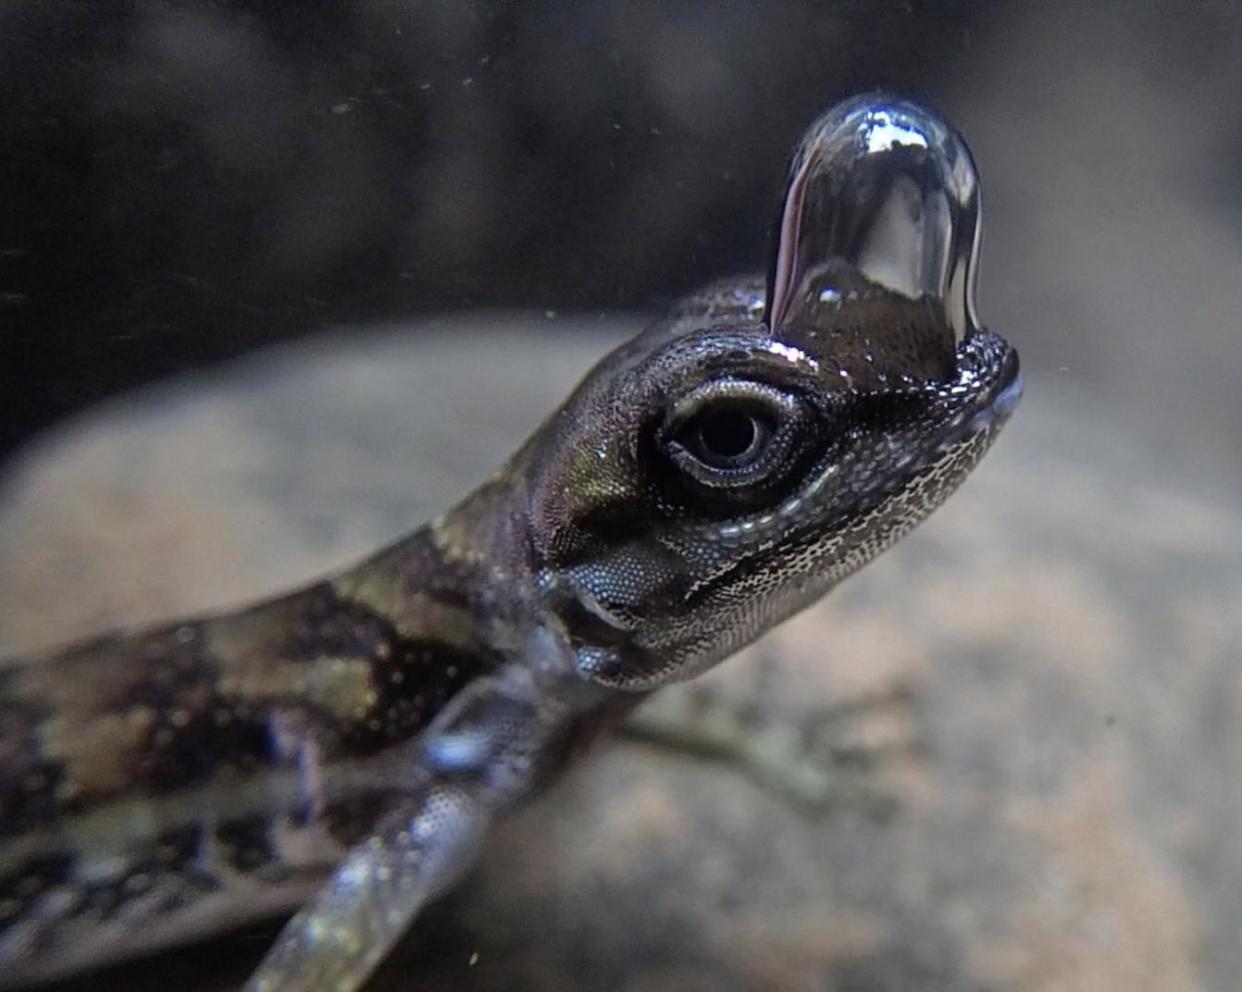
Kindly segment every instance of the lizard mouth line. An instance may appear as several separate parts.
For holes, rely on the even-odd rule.
[[[1020,369],[1017,352],[1007,347],[997,363],[997,371],[990,376],[993,380],[974,403],[975,411],[959,423],[954,423],[936,446],[936,450],[942,451],[982,431],[994,430],[1003,424],[1015,410],[1024,392],[1025,382]],[[968,366],[959,373],[959,384],[979,377],[981,373]]]

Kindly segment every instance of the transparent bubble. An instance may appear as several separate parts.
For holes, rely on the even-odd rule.
[[[945,121],[912,102],[872,95],[838,103],[811,126],[794,156],[781,213],[768,291],[767,318],[772,327],[811,316],[870,284],[916,299],[923,297],[939,304],[957,342],[976,327],[974,288],[980,233],[980,199],[978,177],[967,144]]]

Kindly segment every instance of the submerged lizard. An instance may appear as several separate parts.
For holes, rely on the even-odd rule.
[[[813,124],[792,160],[769,275],[710,285],[604,359],[495,477],[429,525],[337,576],[239,612],[105,637],[43,657],[0,664],[0,988],[25,985],[300,907],[245,988],[252,992],[350,992],[359,988],[424,905],[464,874],[492,822],[562,770],[585,746],[659,686],[701,673],[815,599],[910,530],[953,491],[983,455],[1021,394],[1016,352],[976,322],[972,296],[978,237],[978,182],[967,147],[945,123],[910,103],[867,97],[841,103]]]

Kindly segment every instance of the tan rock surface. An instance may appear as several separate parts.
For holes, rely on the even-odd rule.
[[[724,697],[755,701],[766,720],[789,718],[813,706],[902,682],[914,689],[909,707],[859,723],[858,740],[917,737],[926,753],[883,772],[901,805],[886,822],[850,810],[813,822],[731,772],[633,745],[609,746],[499,832],[471,881],[427,914],[375,981],[374,989],[911,990],[1228,990],[1242,973],[1242,599],[1242,523],[1237,512],[1238,471],[1185,445],[1162,444],[1159,467],[1148,458],[1156,439],[1132,431],[1124,415],[1047,376],[1037,376],[1014,423],[973,479],[923,529],[816,607],[710,677]],[[0,642],[20,650],[108,625],[232,603],[299,581],[399,534],[486,473],[605,345],[590,321],[569,337],[540,335],[545,321],[447,321],[436,334],[381,333],[346,350],[330,339],[276,352],[192,384],[174,384],[72,424],[27,457],[0,490]],[[271,936],[240,934],[64,987],[122,990],[233,988]]]

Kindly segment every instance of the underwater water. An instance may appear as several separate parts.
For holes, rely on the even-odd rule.
[[[1020,349],[1028,391],[995,453],[923,529],[829,598],[711,676],[713,690],[778,720],[820,703],[908,686],[910,700],[845,728],[846,743],[917,743],[916,752],[875,770],[898,800],[885,820],[852,809],[815,821],[726,771],[628,746],[611,747],[506,826],[469,882],[424,917],[372,986],[471,989],[1227,989],[1242,972],[1242,775],[1242,393],[1242,203],[1241,18],[1226,5],[723,5],[149,4],[45,4],[0,10],[6,156],[0,167],[0,386],[7,400],[0,481],[0,646],[23,651],[124,624],[239,603],[344,563],[420,522],[491,471],[598,355],[680,294],[714,277],[765,267],[788,154],[809,121],[840,97],[882,88],[933,105],[966,137],[981,175],[983,232],[977,315]],[[269,930],[165,954],[57,988],[235,988],[271,940]]]

